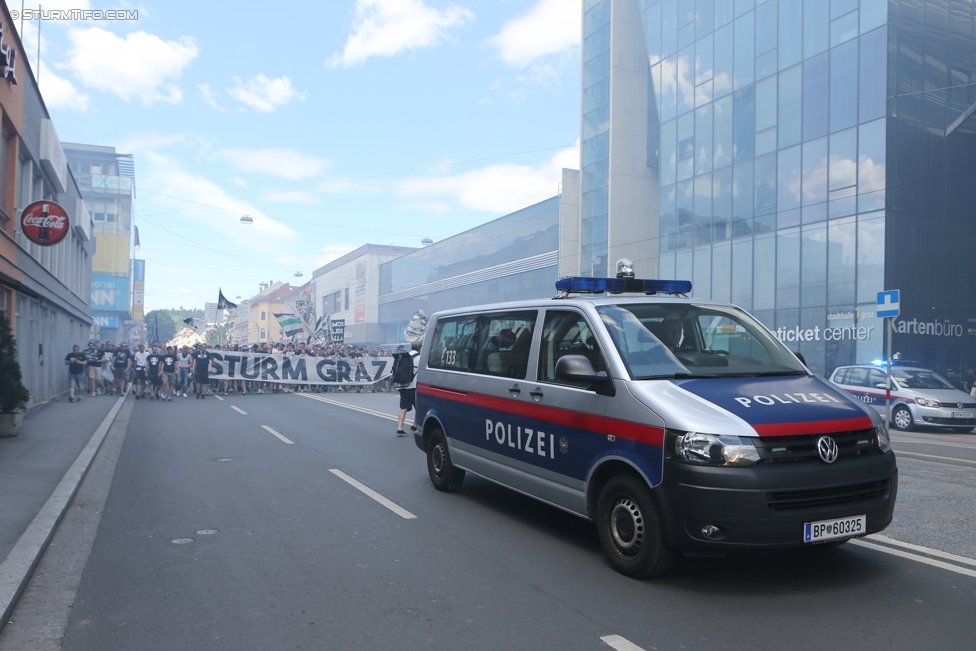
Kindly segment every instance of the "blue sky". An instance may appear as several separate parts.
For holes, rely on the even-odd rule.
[[[201,306],[222,288],[228,297],[252,295],[262,280],[307,281],[316,267],[366,242],[417,246],[424,235],[438,240],[556,194],[562,167],[578,168],[580,44],[580,0],[334,0],[291,4],[286,10],[267,3],[167,2],[113,5],[81,0],[42,0],[43,8],[138,9],[138,21],[46,21],[42,23],[40,87],[62,141],[110,145],[135,156],[138,195],[134,208],[143,246],[137,255],[147,260],[146,309]],[[37,23],[24,25],[25,47],[36,71]],[[251,227],[238,223],[242,213],[255,218]]]

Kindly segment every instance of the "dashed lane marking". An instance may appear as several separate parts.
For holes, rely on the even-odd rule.
[[[217,400],[222,401],[224,400],[224,398],[220,396],[214,394],[214,396]]]
[[[338,406],[396,422],[398,420],[396,416],[366,408],[339,401],[305,393],[298,393],[299,396]]]
[[[231,405],[231,408],[239,413],[243,415],[247,415],[247,412],[244,411],[238,407],[234,405]]]
[[[618,651],[643,651],[645,650],[619,635],[610,635],[601,637],[601,641]]]
[[[337,469],[330,469],[330,472],[376,501],[401,517],[405,519],[417,519],[415,515],[348,475]]]
[[[266,425],[262,425],[262,428],[270,433],[287,444],[293,444],[294,442],[281,434],[272,428]]]

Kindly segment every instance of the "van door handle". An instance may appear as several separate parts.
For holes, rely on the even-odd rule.
[[[530,390],[530,395],[538,401],[538,400],[542,398],[544,394],[543,393],[540,388],[536,387],[536,388],[531,391]]]
[[[511,394],[515,397],[519,395],[521,390],[518,384],[516,383],[508,389]]]

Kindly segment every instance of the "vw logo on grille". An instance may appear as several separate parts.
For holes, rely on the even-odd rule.
[[[821,436],[817,443],[817,449],[820,459],[824,462],[828,464],[835,462],[838,457],[839,451],[838,447],[834,439],[828,436]]]
[[[957,403],[957,407],[960,408],[964,407],[963,406],[963,403]]]

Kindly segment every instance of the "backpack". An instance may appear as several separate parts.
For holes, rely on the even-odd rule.
[[[391,371],[391,378],[394,385],[408,385],[412,381],[415,374],[414,370],[413,357],[407,352],[394,353],[394,359]]]

